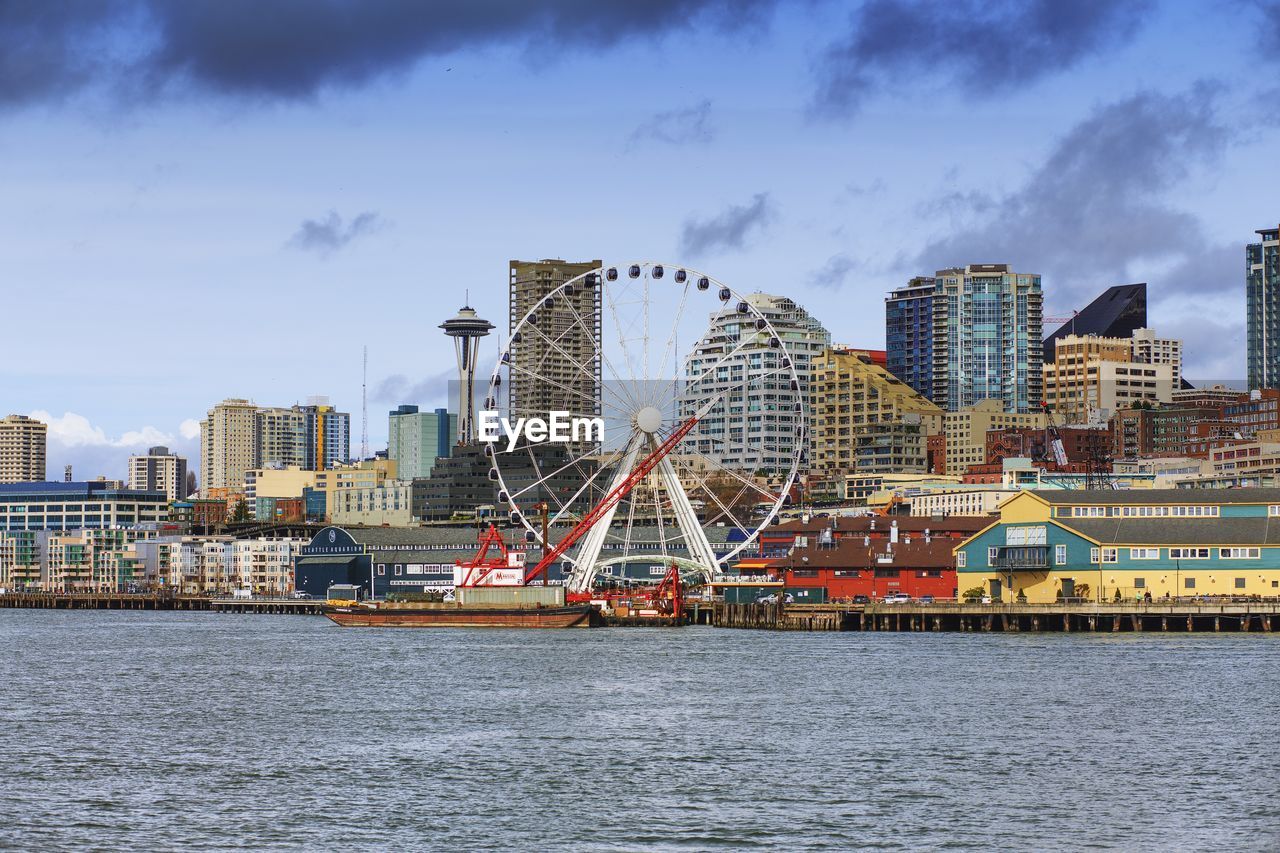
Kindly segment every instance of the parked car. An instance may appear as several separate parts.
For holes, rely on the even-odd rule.
[[[886,594],[883,599],[883,603],[888,604],[908,603],[912,601],[911,596],[905,593],[899,592]]]
[[[291,597],[294,599],[307,600],[312,598],[311,594],[304,591],[298,590],[292,591]]]
[[[854,604],[866,604],[870,603],[870,599],[867,595],[859,594],[854,596],[852,600]]]
[[[930,604],[934,603],[935,599],[933,595],[924,595],[919,598],[919,602],[925,604]]]

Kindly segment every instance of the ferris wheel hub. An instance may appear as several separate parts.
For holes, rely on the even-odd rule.
[[[649,405],[642,408],[635,414],[634,423],[638,429],[647,434],[652,434],[657,432],[662,426],[663,418],[661,410],[654,406]]]

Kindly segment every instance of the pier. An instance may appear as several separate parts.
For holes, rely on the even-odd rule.
[[[826,631],[955,632],[989,633],[994,632],[1251,632],[1267,634],[1280,629],[1280,602],[1177,602],[1136,602],[1049,604],[975,604],[952,602],[943,603],[782,605],[770,604],[715,604],[709,623],[718,627],[775,630]]]
[[[201,611],[231,613],[252,613],[282,615],[319,615],[324,602],[320,600],[258,597],[246,599],[242,598],[151,594],[97,593],[9,593],[0,596],[0,608],[20,609],[175,611]]]

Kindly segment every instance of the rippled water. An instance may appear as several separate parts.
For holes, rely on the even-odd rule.
[[[193,844],[207,847],[617,849],[924,847],[1054,849],[1275,848],[1280,845],[1280,778],[1275,765],[1280,643],[1258,635],[781,634],[696,628],[569,631],[340,629],[319,618],[205,614],[0,611],[1,847],[161,849]]]

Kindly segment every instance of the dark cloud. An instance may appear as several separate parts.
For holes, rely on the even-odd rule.
[[[1257,29],[1257,35],[1260,49],[1258,58],[1263,59],[1280,60],[1280,0],[1256,0],[1256,4],[1261,11],[1260,24]]]
[[[1239,284],[1239,257],[1226,269],[1216,270],[1226,259],[1207,239],[1199,218],[1164,202],[1165,193],[1182,181],[1193,166],[1215,163],[1233,134],[1216,114],[1217,89],[1200,84],[1187,93],[1172,96],[1147,91],[1099,108],[1059,139],[1044,162],[1032,172],[1022,187],[1005,196],[950,191],[938,200],[938,213],[955,216],[958,205],[968,205],[968,225],[927,244],[914,259],[913,273],[971,262],[1007,262],[1044,276],[1053,309],[1084,303],[1103,287],[1120,281],[1149,280],[1157,292],[1184,288],[1201,292]],[[1161,272],[1186,268],[1186,273],[1161,276]]]
[[[832,46],[818,64],[819,90],[814,110],[828,114],[855,113],[865,99],[882,90],[905,86],[918,76],[935,75],[944,80],[953,80],[969,93],[981,95],[1018,88],[1077,64],[1083,59],[1126,40],[1139,28],[1150,8],[1151,0],[869,0],[854,14],[850,35]]]
[[[634,146],[647,141],[654,141],[677,145],[692,143],[708,143],[714,138],[714,130],[710,125],[711,100],[705,99],[692,107],[667,111],[658,113],[635,129],[630,137],[629,146]]]
[[[757,193],[748,204],[730,206],[717,215],[707,219],[690,219],[684,223],[679,247],[682,253],[697,256],[716,249],[743,248],[748,234],[761,231],[775,216],[775,206],[768,193]]]
[[[394,404],[416,404],[424,406],[445,406],[457,394],[457,369],[447,369],[431,376],[415,380],[402,374],[390,375],[381,380],[371,393],[371,399],[376,402]],[[479,382],[483,388],[483,378]],[[476,391],[482,396],[482,391]]]
[[[631,38],[650,37],[699,25],[732,30],[761,20],[776,0],[618,0],[531,2],[524,0],[476,0],[467,3],[425,2],[419,0],[280,0],[93,0],[8,0],[0,5],[0,104],[23,104],[73,92],[92,83],[115,84],[139,94],[194,88],[232,95],[276,99],[308,98],[325,89],[354,87],[409,69],[426,58],[499,44],[536,47],[538,60],[606,47]]]
[[[818,287],[834,290],[839,290],[844,286],[850,273],[857,269],[860,265],[857,261],[845,254],[841,253],[832,256],[823,267],[810,275],[810,283]]]
[[[345,247],[355,239],[378,230],[384,223],[377,213],[370,211],[362,212],[346,224],[335,211],[330,211],[323,219],[305,220],[287,243],[289,247],[307,251],[313,251],[326,256]]]

